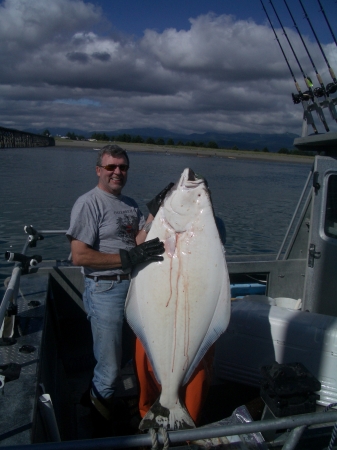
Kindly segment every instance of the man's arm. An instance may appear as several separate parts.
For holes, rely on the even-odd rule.
[[[174,184],[175,183],[171,182],[152,200],[148,203],[147,204],[148,209],[149,211],[149,215],[148,217],[145,225],[146,225],[152,222],[164,200],[166,195],[171,189],[174,185]],[[136,243],[137,245],[141,244],[145,241],[148,231],[145,231],[144,228],[143,229],[139,231],[136,237]]]
[[[147,232],[146,232],[143,227],[138,233],[136,237],[136,244],[138,245],[144,242],[147,236]],[[146,225],[152,222],[154,218],[154,216],[150,213],[146,221]]]
[[[71,239],[71,247],[73,264],[77,266],[87,266],[101,270],[121,267],[121,259],[119,254],[110,254],[102,253],[93,249],[88,245],[76,239]]]
[[[161,254],[165,252],[164,244],[156,238],[141,244],[128,251],[121,249],[119,254],[110,254],[102,253],[93,249],[89,246],[81,241],[73,239],[71,241],[72,258],[74,265],[88,266],[99,270],[119,268],[121,267],[124,270],[128,270],[132,268],[136,265],[145,262],[160,261],[164,260]]]

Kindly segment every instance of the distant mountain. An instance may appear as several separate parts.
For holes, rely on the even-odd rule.
[[[186,134],[172,132],[164,129],[156,128],[137,128],[127,129],[105,130],[97,130],[87,131],[78,129],[64,128],[58,128],[48,127],[49,130],[53,136],[63,136],[70,132],[89,138],[94,132],[103,134],[104,133],[108,136],[116,136],[124,134],[128,134],[132,136],[140,136],[144,139],[151,137],[155,139],[162,138],[166,141],[167,139],[171,138],[176,142],[180,141],[184,143],[191,141],[197,142],[203,142],[206,144],[210,141],[214,141],[222,148],[227,148],[238,147],[238,149],[247,150],[262,149],[267,147],[269,151],[276,152],[281,148],[288,148],[289,150],[294,148],[293,143],[294,139],[299,136],[293,133],[273,134],[243,133],[219,133],[213,132]],[[35,133],[40,134],[46,129],[31,129],[23,130]]]

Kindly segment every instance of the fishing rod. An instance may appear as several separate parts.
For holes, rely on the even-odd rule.
[[[283,0],[291,17],[293,21],[295,27],[299,35],[303,45],[306,51],[312,65],[316,74],[317,79],[320,85],[320,87],[315,88],[313,91],[315,96],[319,98],[324,96],[325,100],[319,104],[323,107],[328,107],[332,118],[334,120],[337,122],[337,114],[334,103],[328,99],[329,95],[325,86],[323,82],[322,78],[317,69],[313,60],[306,44],[296,22],[286,0]],[[337,87],[332,83],[331,83],[336,92]]]
[[[310,124],[313,128],[316,135],[318,132],[316,127],[311,113],[308,109],[307,103],[310,99],[310,95],[306,92],[307,93],[302,93],[302,92],[291,67],[286,55],[280,42],[274,27],[267,11],[262,0],[260,0],[263,8],[280,48],[294,81],[298,94],[293,94],[292,92],[292,97],[294,104],[302,103],[304,110],[304,118],[306,122]]]
[[[337,90],[337,80],[334,72],[330,65],[328,60],[323,49],[314,29],[310,19],[306,11],[302,2],[302,0],[299,0],[301,6],[303,10],[305,17],[307,20],[309,24],[314,36],[323,56],[329,70],[329,72],[334,82],[335,83],[331,83],[327,84],[326,89],[327,94],[332,94],[336,92]]]
[[[285,36],[294,56],[306,83],[310,97],[313,103],[313,107],[316,111],[325,128],[326,131],[329,131],[329,128],[326,122],[322,109],[316,102],[314,98],[314,94],[312,88],[313,84],[309,77],[305,75],[304,71],[297,56],[289,38],[277,12],[272,1],[273,0],[270,0],[270,3],[279,22]]]
[[[326,96],[328,95],[322,79],[319,73],[318,72],[310,53],[305,42],[296,22],[286,0],[284,0],[284,2],[290,15],[296,29],[309,58],[312,65],[316,74],[316,76],[321,87],[319,88],[315,88],[313,92],[316,97],[321,97]]]
[[[326,15],[322,5],[320,1],[321,0],[318,0],[318,2],[320,6],[321,10],[320,10],[323,14],[330,31],[334,40],[334,41],[337,46],[337,41],[332,29]]]
[[[262,0],[260,0],[269,22],[274,33],[276,39],[280,47],[282,53],[292,76],[297,90],[299,94],[300,98],[303,98],[303,94],[292,70],[289,62],[284,51],[273,26],[269,16],[266,10]],[[298,99],[297,97],[295,102],[294,94],[292,94],[294,103],[298,103],[300,102],[299,97]]]

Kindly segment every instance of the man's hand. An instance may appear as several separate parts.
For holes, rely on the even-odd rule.
[[[155,217],[162,203],[170,189],[174,186],[174,182],[170,182],[158,195],[157,193],[156,197],[149,202],[147,204],[148,209],[151,214]]]
[[[158,238],[154,238],[135,247],[129,251],[124,250],[120,250],[120,256],[123,270],[129,269],[141,263],[145,262],[158,261],[162,261],[164,257],[158,256],[165,252],[164,244]]]

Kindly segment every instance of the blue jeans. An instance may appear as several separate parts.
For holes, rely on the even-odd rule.
[[[83,295],[83,300],[88,319],[91,324],[93,339],[93,349],[95,358],[97,363],[94,369],[93,383],[99,395],[105,398],[111,397],[114,393],[120,374],[120,370],[122,351],[122,330],[124,315],[125,302],[130,282],[129,280],[112,281],[106,280],[95,280],[85,277],[85,289]]]

